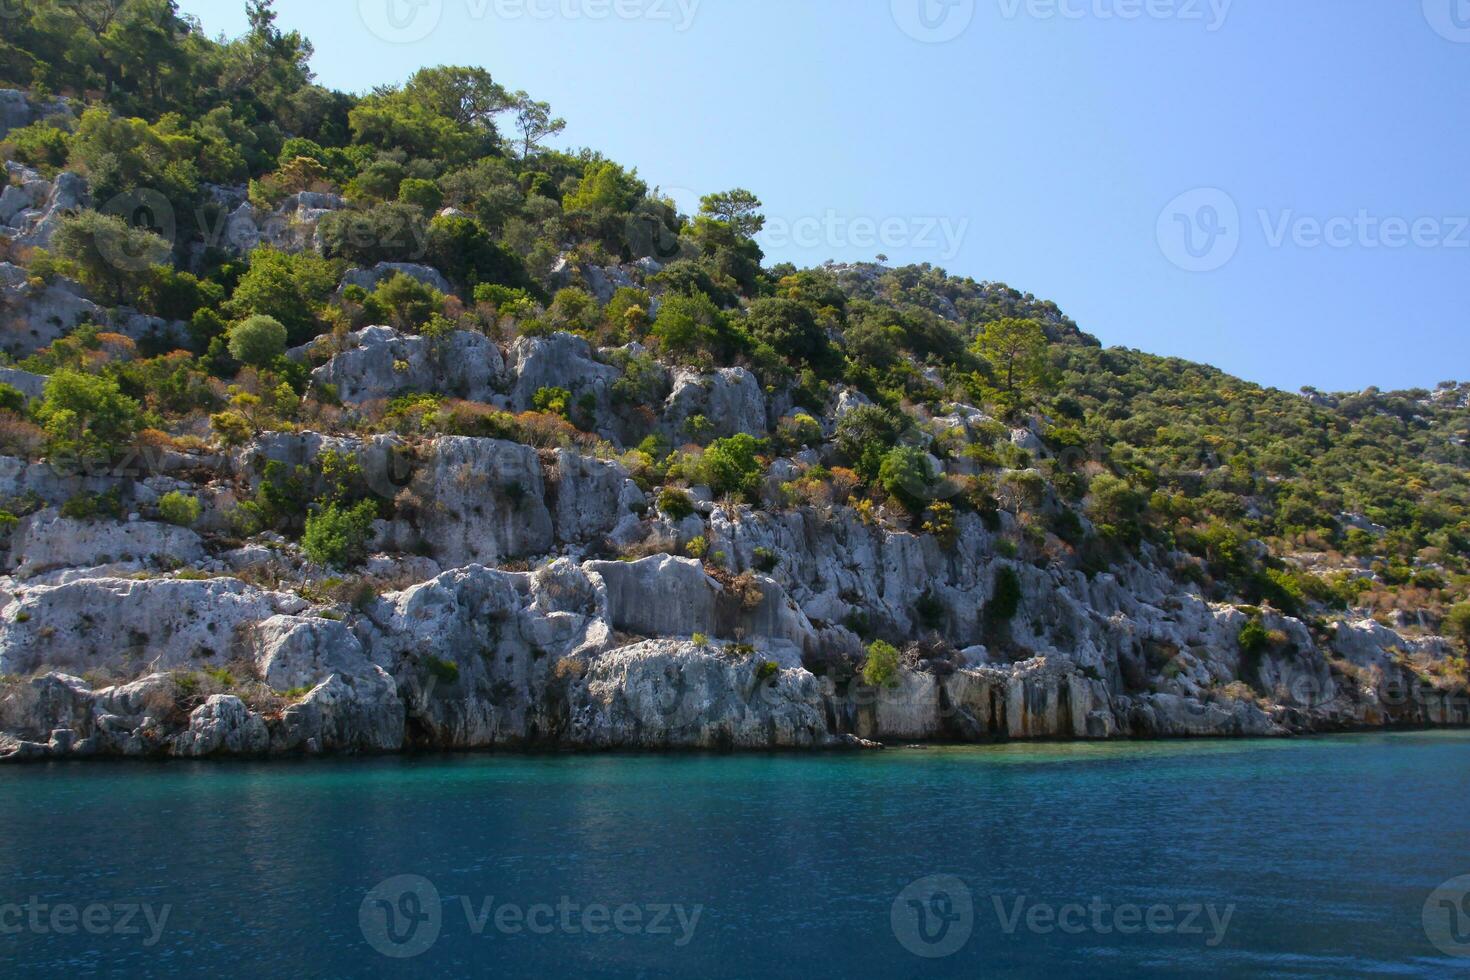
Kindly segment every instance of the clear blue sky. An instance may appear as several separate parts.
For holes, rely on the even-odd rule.
[[[1470,0],[518,0],[282,0],[281,23],[313,38],[320,81],[350,91],[402,80],[422,65],[482,64],[504,84],[548,101],[570,123],[561,143],[599,149],[688,204],[696,194],[743,185],[760,194],[778,237],[766,240],[768,260],[816,264],[828,258],[926,262],[1049,297],[1103,342],[1204,361],[1264,384],[1337,390],[1423,386],[1470,374],[1470,99]],[[210,34],[244,29],[241,0],[182,0]]]

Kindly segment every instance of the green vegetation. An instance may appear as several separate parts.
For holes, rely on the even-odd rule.
[[[257,314],[235,324],[228,330],[228,349],[231,357],[245,365],[262,368],[270,365],[284,353],[287,336],[286,328],[281,322],[270,316]]]
[[[376,505],[370,501],[364,501],[352,506],[332,502],[307,518],[301,541],[303,550],[311,561],[328,567],[345,568],[359,564],[366,556],[373,523],[377,515]]]
[[[173,491],[162,496],[158,503],[159,516],[166,522],[182,527],[189,527],[199,520],[202,513],[202,503],[196,496]]]
[[[702,484],[755,507],[847,508],[864,524],[934,536],[946,549],[964,547],[978,518],[999,556],[1098,573],[1131,558],[1165,564],[1210,600],[1252,603],[1307,617],[1349,605],[1383,615],[1418,609],[1462,638],[1470,585],[1470,389],[1448,382],[1436,390],[1289,393],[1260,388],[1202,365],[1101,346],[1051,303],[1001,284],[958,277],[928,265],[767,266],[755,238],[765,224],[760,198],[743,187],[709,194],[686,216],[623,162],[549,145],[566,127],[549,106],[474,67],[440,66],[362,95],[331,91],[312,80],[309,41],[278,26],[272,2],[250,0],[244,36],[212,40],[169,2],[31,0],[10,11],[0,43],[0,84],[71,102],[72,114],[11,131],[3,153],[50,173],[66,168],[84,176],[103,213],[85,208],[61,221],[50,248],[8,255],[40,284],[74,277],[101,306],[127,305],[187,330],[114,333],[88,322],[16,366],[50,376],[39,400],[0,387],[0,451],[35,459],[113,461],[137,447],[241,446],[262,432],[308,430],[334,435],[485,436],[612,457],[619,452],[593,434],[616,432],[630,470],[671,519],[693,513],[682,487]],[[435,339],[467,329],[501,344],[562,329],[586,338],[614,370],[596,420],[577,380],[537,391],[532,411],[516,416],[446,391],[392,397],[386,404],[342,405],[330,385],[308,386],[310,370],[344,347],[347,333],[381,322]],[[361,558],[372,517],[359,474],[316,501],[297,474],[270,468],[236,515],[240,533],[302,534],[315,559],[348,565]],[[747,435],[709,441],[726,421],[708,407],[676,432],[661,418],[674,367],[745,367],[786,416],[768,443]],[[323,254],[287,245],[234,254],[217,237],[225,216],[209,185],[244,188],[257,206],[276,209],[294,195],[327,193],[344,199],[316,227]],[[445,293],[404,274],[339,289],[348,267],[385,261],[429,264],[448,280]],[[593,272],[614,264],[631,274],[604,304]],[[985,614],[997,623],[1014,615],[1004,572]],[[306,365],[280,356],[310,344]],[[153,205],[127,214],[108,203]]]
[[[900,653],[897,648],[880,639],[869,646],[861,675],[864,683],[875,688],[888,686],[895,682],[899,665]]]

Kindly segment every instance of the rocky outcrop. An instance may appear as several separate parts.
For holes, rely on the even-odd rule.
[[[204,558],[203,544],[197,534],[185,528],[143,521],[120,522],[67,519],[47,510],[25,518],[12,537],[9,566],[18,577],[25,578],[61,568],[92,568],[106,565],[134,563],[140,567],[156,567],[165,561],[175,566],[196,564]]]
[[[370,269],[352,269],[344,276],[343,285],[355,285],[371,293],[382,281],[397,275],[406,275],[445,295],[453,293],[452,286],[442,274],[432,267],[410,263],[382,262]]]
[[[511,407],[518,412],[533,410],[536,392],[544,388],[561,388],[570,392],[575,401],[589,395],[601,411],[607,411],[611,386],[620,376],[618,369],[595,360],[590,344],[582,338],[566,333],[558,333],[547,337],[520,337],[511,346],[508,358],[508,365],[515,379],[510,395]]]
[[[695,435],[723,438],[742,433],[764,436],[768,424],[765,397],[754,375],[742,368],[727,368],[707,376],[689,371],[676,371],[672,392],[666,402],[663,415],[665,429],[676,443],[688,440]],[[690,432],[690,419],[701,415],[708,428],[699,433]]]
[[[450,437],[436,440],[431,456],[413,484],[424,503],[415,529],[399,529],[399,533],[417,536],[440,564],[449,567],[480,563],[492,565],[518,558],[548,553],[554,544],[554,526],[547,505],[544,479],[537,452],[524,445],[498,440]],[[399,547],[404,551],[414,551],[414,547]]]
[[[746,750],[830,746],[837,741],[827,728],[820,685],[810,673],[798,669],[763,671],[760,661],[733,659],[716,649],[662,639],[625,647],[593,660],[581,680],[572,686],[566,743],[583,748]]]
[[[456,331],[444,339],[403,335],[389,327],[375,326],[347,335],[348,346],[311,374],[319,392],[330,386],[339,402],[346,404],[389,398],[406,393],[430,393],[479,402],[490,402],[495,396],[505,366],[497,346],[482,334]]]

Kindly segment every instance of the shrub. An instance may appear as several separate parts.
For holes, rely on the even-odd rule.
[[[349,567],[360,563],[366,556],[373,522],[376,517],[376,505],[371,501],[363,501],[350,507],[335,503],[329,504],[307,518],[301,544],[308,558],[318,564],[334,567]]]
[[[754,565],[761,572],[767,574],[775,570],[779,563],[780,559],[779,555],[771,549],[763,547],[757,547],[754,551]]]
[[[196,496],[174,491],[164,495],[158,502],[159,515],[164,521],[182,527],[192,526],[202,514],[202,503]]]
[[[1271,635],[1260,619],[1252,617],[1241,629],[1238,636],[1238,644],[1241,652],[1249,656],[1256,656],[1263,652],[1271,643]]]
[[[1444,629],[1447,635],[1457,640],[1468,649],[1470,649],[1470,603],[1462,603],[1453,607],[1445,618]]]
[[[752,499],[759,489],[762,470],[757,454],[764,444],[750,435],[742,433],[726,439],[717,440],[708,447],[701,460],[699,468],[702,477],[716,494],[739,494]]]
[[[431,656],[426,661],[429,674],[438,681],[447,685],[452,685],[458,682],[461,671],[455,662]]]
[[[871,687],[891,686],[896,679],[899,662],[899,651],[889,643],[879,640],[870,645],[867,652],[867,658],[862,669],[862,676],[864,683]]]
[[[17,414],[24,413],[27,401],[26,396],[18,389],[8,384],[0,383],[0,411],[6,411]]]
[[[228,349],[231,357],[244,364],[263,369],[272,363],[284,353],[287,339],[286,327],[273,317],[257,313],[233,325],[228,331]]]
[[[759,682],[763,682],[774,678],[779,674],[780,670],[779,664],[773,661],[765,661],[760,664],[756,672],[756,677]]]
[[[10,145],[14,158],[30,166],[46,171],[53,171],[66,163],[70,151],[68,134],[63,130],[43,122],[11,130],[4,138],[4,142]]]
[[[708,646],[709,640],[707,634],[696,632],[690,641],[696,646],[702,648]]]
[[[839,421],[835,435],[836,446],[863,478],[868,480],[877,479],[884,455],[895,444],[900,432],[900,421],[886,409],[873,405],[865,405],[852,410]]]
[[[677,488],[668,487],[661,491],[657,504],[659,510],[673,520],[680,521],[692,515],[695,509],[693,503],[688,494]]]
[[[533,397],[533,406],[537,412],[548,413],[567,417],[572,400],[572,395],[567,389],[556,387],[542,387],[536,391]]]
[[[929,496],[934,477],[926,456],[921,450],[913,447],[897,447],[884,456],[879,469],[879,481],[884,490],[910,510],[916,512],[922,510]]]
[[[109,459],[126,447],[141,424],[140,407],[136,401],[124,395],[113,378],[92,375],[70,370],[62,370],[51,376],[45,385],[43,398],[35,413],[36,420],[44,427],[47,439],[46,452],[51,457],[71,456],[89,460]]]

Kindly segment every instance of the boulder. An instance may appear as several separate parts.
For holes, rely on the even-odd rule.
[[[535,394],[543,388],[559,388],[570,391],[575,401],[590,393],[597,402],[599,412],[603,412],[608,404],[611,385],[621,376],[617,368],[596,361],[588,341],[567,333],[557,333],[547,337],[519,337],[511,346],[508,359],[509,369],[515,380],[510,395],[512,408],[518,412],[533,410]]]
[[[815,677],[803,669],[779,670],[763,679],[760,659],[734,660],[721,651],[676,641],[657,640],[613,650],[589,660],[584,678],[570,688],[566,744],[584,748],[743,750],[822,747],[834,742],[827,729],[820,689]]]
[[[333,385],[338,399],[346,404],[389,398],[408,392],[432,393],[479,402],[491,402],[505,367],[498,347],[484,335],[460,330],[442,339],[400,334],[388,327],[369,327],[348,336],[349,346],[311,374],[316,387]]]
[[[452,294],[453,290],[451,285],[440,272],[428,266],[408,263],[382,262],[370,269],[352,269],[343,278],[343,285],[355,285],[371,293],[383,281],[399,274],[407,275],[432,288],[446,295]]]
[[[666,432],[677,443],[689,439],[688,420],[695,416],[704,416],[714,437],[722,439],[742,432],[762,437],[767,433],[766,403],[761,387],[753,375],[743,368],[726,368],[708,376],[686,370],[676,371],[672,391],[663,408],[663,421]]]
[[[54,511],[46,510],[24,519],[12,538],[9,565],[19,577],[29,577],[60,568],[87,568],[116,563],[136,562],[155,567],[164,560],[186,565],[196,564],[204,559],[203,543],[197,534],[185,528],[143,521],[122,523],[104,520],[77,520],[61,517]]]

